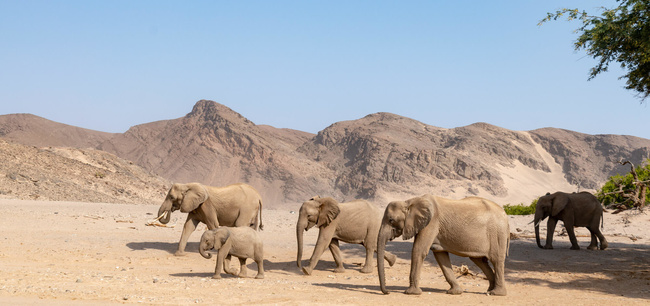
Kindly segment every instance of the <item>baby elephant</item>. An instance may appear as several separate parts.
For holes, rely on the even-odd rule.
[[[258,272],[255,279],[264,279],[263,258],[263,244],[261,239],[256,231],[249,227],[219,227],[219,228],[205,231],[201,238],[199,252],[205,259],[209,259],[213,256],[206,251],[214,249],[218,251],[215,273],[212,278],[220,280],[224,259],[228,255],[238,257],[241,265],[238,277],[246,277],[247,272],[246,263],[247,258],[252,258],[256,263],[258,267]]]

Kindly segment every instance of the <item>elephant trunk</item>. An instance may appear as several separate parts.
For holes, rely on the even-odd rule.
[[[171,214],[171,209],[172,205],[171,200],[166,199],[163,203],[159,209],[157,217],[159,218],[159,222],[163,224],[167,224],[170,220]],[[166,212],[165,216],[161,218],[162,214],[164,213]]]
[[[204,258],[209,259],[212,257],[212,254],[207,252],[206,247],[203,242],[200,244],[199,251],[199,252]]]
[[[299,220],[296,226],[296,233],[298,250],[297,251],[297,267],[302,268],[301,262],[302,258],[303,250],[303,238],[304,232],[307,228],[307,224],[306,220]]]
[[[543,248],[540,241],[539,226],[541,222],[543,219],[541,215],[539,215],[536,213],[534,220],[534,224],[535,232],[536,242],[539,248]]]
[[[385,294],[389,294],[390,293],[386,290],[385,281],[384,260],[385,248],[387,241],[391,238],[392,232],[392,228],[388,225],[382,224],[378,235],[377,246],[377,265],[381,291]]]

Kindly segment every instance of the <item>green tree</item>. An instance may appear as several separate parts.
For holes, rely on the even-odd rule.
[[[576,31],[580,35],[574,44],[576,50],[585,50],[588,54],[598,61],[597,65],[590,70],[589,81],[602,72],[606,72],[611,62],[618,62],[627,73],[619,78],[626,79],[626,89],[636,91],[642,102],[650,95],[650,0],[617,0],[618,6],[612,9],[602,8],[601,16],[590,16],[586,11],[577,9],[562,9],[552,13],[548,13],[546,18],[540,20],[539,25],[552,20],[556,20],[564,16],[569,20],[579,19],[583,24]]]
[[[595,195],[605,206],[617,209],[626,209],[635,207],[642,209],[648,203],[650,203],[650,194],[649,190],[650,184],[650,158],[644,167],[640,166],[634,167],[631,163],[627,162],[620,164],[630,164],[631,168],[631,172],[624,176],[618,175],[612,176]]]

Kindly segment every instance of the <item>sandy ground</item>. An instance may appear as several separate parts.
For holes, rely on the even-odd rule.
[[[508,297],[486,296],[488,283],[468,259],[451,257],[455,266],[467,265],[473,274],[458,277],[466,292],[458,297],[444,294],[448,286],[430,253],[420,281],[424,292],[421,296],[408,296],[401,293],[407,288],[411,242],[398,240],[389,243],[387,250],[399,256],[397,263],[386,271],[389,295],[380,294],[376,272],[366,275],[359,272],[363,257],[363,247],[342,243],[347,272],[333,273],[334,264],[330,254],[326,253],[311,276],[302,275],[296,265],[295,223],[298,215],[288,210],[264,210],[265,230],[260,233],[264,240],[266,277],[262,280],[253,279],[257,265],[249,260],[249,279],[226,275],[220,280],[212,280],[216,256],[209,261],[198,254],[198,241],[205,226],[191,236],[186,257],[176,257],[172,254],[176,249],[185,215],[175,212],[170,223],[178,222],[176,228],[146,227],[145,222],[153,218],[158,206],[148,205],[0,200],[0,304],[53,304],[58,305],[121,304],[349,304],[512,304],[521,305],[554,303],[584,305],[606,304],[611,305],[649,304],[650,298],[650,214],[606,214],[604,232],[611,246],[606,251],[590,251],[585,249],[589,242],[585,228],[578,230],[581,251],[569,250],[568,236],[555,237],[554,250],[538,250],[532,235],[531,216],[511,217],[511,230],[521,238],[512,240],[506,266]],[[305,236],[305,264],[310,255],[318,232],[311,230]]]

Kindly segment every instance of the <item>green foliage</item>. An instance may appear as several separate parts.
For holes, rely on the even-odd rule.
[[[503,207],[507,215],[530,215],[535,213],[536,203],[537,205],[537,199],[534,199],[530,205],[526,206],[522,203],[515,205],[506,204]]]
[[[650,0],[620,0],[618,6],[612,9],[602,8],[601,16],[590,16],[587,12],[576,9],[563,9],[553,13],[548,13],[546,18],[542,19],[539,23],[540,24],[566,16],[568,20],[580,20],[583,24],[576,31],[580,36],[574,44],[576,50],[585,50],[588,54],[598,61],[597,65],[591,69],[589,79],[593,78],[601,72],[607,72],[610,62],[618,62],[623,69],[628,72],[620,79],[626,79],[626,89],[636,91],[643,102],[650,94]]]
[[[96,178],[100,178],[101,179],[105,177],[107,175],[104,173],[99,171],[94,174],[94,175]]]
[[[634,203],[628,200],[622,193],[608,194],[619,190],[619,185],[622,185],[624,191],[630,192],[636,187],[631,183],[634,181],[632,173],[629,173],[624,176],[618,175],[610,177],[608,181],[601,188],[596,194],[597,199],[606,206],[612,204],[620,203],[623,204],[629,208],[632,208]],[[639,180],[642,181],[650,180],[650,159],[648,159],[646,166],[639,166],[635,167]],[[650,191],[646,195],[646,203],[650,203]]]

